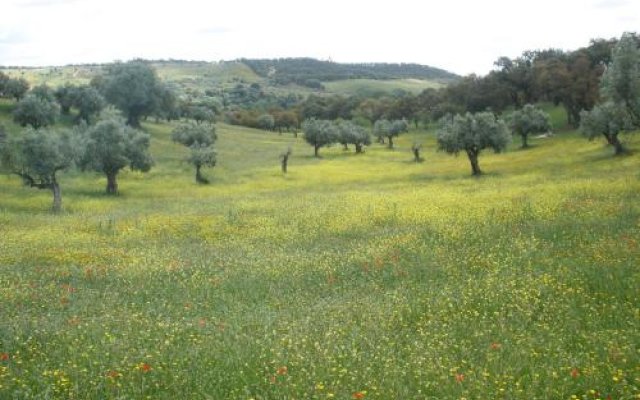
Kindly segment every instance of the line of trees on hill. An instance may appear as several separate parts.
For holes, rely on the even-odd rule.
[[[600,99],[600,80],[607,66],[611,61],[611,51],[619,41],[599,39],[590,41],[589,46],[573,51],[553,49],[523,52],[521,56],[513,59],[502,57],[496,60],[494,69],[485,76],[469,75],[458,80],[441,89],[427,89],[416,95],[401,90],[372,97],[312,94],[304,100],[284,106],[272,103],[262,107],[249,105],[235,109],[225,116],[228,123],[260,128],[257,119],[262,115],[290,111],[296,113],[299,123],[309,118],[324,119],[351,119],[364,126],[371,126],[379,119],[406,119],[416,126],[436,122],[445,115],[472,112],[490,111],[499,115],[505,111],[522,108],[526,104],[544,101],[563,106],[566,110],[567,124],[577,128],[580,124],[582,110],[591,110]],[[260,70],[263,75],[269,63],[262,59]],[[640,40],[635,34],[628,34],[636,43]]]
[[[424,112],[431,121],[437,118],[438,126],[437,133],[438,149],[454,155],[464,151],[469,159],[473,175],[481,175],[478,158],[483,149],[489,148],[498,153],[505,150],[513,135],[521,136],[522,148],[527,148],[529,135],[551,131],[550,116],[530,103],[542,100],[564,105],[570,124],[581,129],[584,135],[591,139],[602,135],[613,148],[616,155],[624,153],[625,149],[619,138],[620,133],[640,129],[640,39],[635,33],[626,33],[618,40],[593,40],[589,47],[570,53],[554,50],[524,53],[522,57],[512,60],[502,58],[495,63],[498,68],[484,77],[471,76],[440,91],[427,90],[414,98],[405,96],[397,99],[364,99],[350,113],[353,118],[360,116],[372,124],[374,132],[389,131],[392,125],[385,118],[390,115],[401,117],[398,122]],[[343,109],[322,106],[350,103],[317,98],[313,98],[301,107],[302,113],[315,106],[314,110],[335,110],[337,118],[347,117]],[[330,137],[331,127],[323,121],[325,134],[321,138]],[[412,147],[417,162],[420,158],[418,144]],[[313,144],[317,157],[319,145],[317,139]],[[318,125],[312,122],[315,138]],[[394,136],[387,136],[391,148]],[[512,110],[507,114],[501,114],[506,110]],[[305,137],[308,128],[305,122]]]
[[[375,79],[394,79],[411,78],[429,80],[435,80],[443,82],[453,82],[460,77],[444,70],[428,66],[416,64],[366,63],[352,64],[337,63],[330,61],[324,61],[311,58],[281,58],[279,59],[241,59],[239,60],[251,68],[257,75],[270,79],[276,85],[296,84],[316,89],[323,89],[322,81],[331,81],[362,78]]]

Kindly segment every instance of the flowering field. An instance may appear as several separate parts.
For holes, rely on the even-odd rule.
[[[481,155],[482,179],[471,178],[467,158],[436,153],[432,133],[414,132],[401,137],[394,152],[377,145],[357,156],[340,148],[322,149],[323,159],[317,161],[300,138],[219,125],[219,166],[205,172],[213,184],[197,187],[190,166],[182,162],[186,149],[171,143],[168,125],[147,124],[157,165],[149,174],[126,172],[120,177],[120,197],[103,196],[105,179],[98,175],[71,172],[61,176],[64,214],[49,214],[50,194],[25,188],[15,177],[0,177],[0,399],[461,399],[640,399],[640,157],[636,154],[615,159],[601,142],[589,142],[572,132],[534,141],[531,150]],[[277,158],[291,143],[294,149],[287,176],[281,175]],[[423,142],[424,163],[414,164],[409,149],[414,141]],[[638,152],[640,140],[629,135],[627,143]]]

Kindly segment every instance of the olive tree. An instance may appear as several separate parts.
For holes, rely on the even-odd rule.
[[[531,104],[526,104],[522,109],[514,111],[510,117],[509,122],[509,126],[514,134],[520,135],[522,139],[522,148],[528,148],[528,136],[531,134],[535,134],[548,132],[551,128],[550,118],[548,114],[542,110]]]
[[[201,174],[201,167],[214,167],[217,161],[216,152],[213,146],[217,138],[214,125],[205,123],[186,122],[179,125],[173,130],[172,135],[173,141],[190,148],[190,154],[187,161],[196,167],[196,172],[195,178],[197,183],[202,184],[206,184],[210,182]]]
[[[25,79],[21,78],[11,78],[4,74],[4,77],[0,77],[0,97],[13,98],[17,101],[23,98],[29,89],[29,83]]]
[[[149,171],[153,163],[149,150],[150,136],[145,133],[127,126],[122,120],[109,119],[98,122],[95,126],[85,128],[81,135],[80,141],[82,154],[79,160],[79,166],[83,169],[104,173],[107,178],[106,193],[115,195],[118,191],[117,176],[120,171],[127,166],[134,170],[145,172]]]
[[[189,107],[185,116],[192,119],[198,123],[214,123],[216,119],[216,115],[214,111],[207,107],[203,105],[195,105]]]
[[[0,147],[1,159],[4,169],[11,173],[21,177],[25,185],[39,189],[50,190],[53,196],[52,211],[57,212],[62,209],[62,196],[57,174],[61,171],[73,166],[77,153],[70,132],[28,128],[22,133],[0,141]]]
[[[74,105],[74,95],[75,97],[77,86],[67,83],[63,86],[59,86],[54,92],[55,98],[60,106],[62,115],[68,115],[72,106]]]
[[[339,139],[339,133],[336,124],[328,120],[319,120],[312,118],[304,121],[302,128],[303,128],[305,141],[314,147],[314,153],[315,157],[319,157],[319,150],[321,147],[325,147],[337,142]]]
[[[606,101],[611,101],[624,107],[633,118],[636,125],[640,125],[640,50],[638,47],[638,42],[635,35],[631,33],[624,33],[612,51],[610,63],[602,76],[600,92],[602,98]]]
[[[602,76],[600,94],[603,101],[597,105],[590,112],[582,111],[581,116],[581,122],[580,129],[590,140],[599,135],[603,135],[609,144],[613,146],[615,155],[620,155],[626,151],[618,137],[620,132],[631,131],[640,127],[640,51],[634,34],[624,33],[612,51],[611,62]]]
[[[585,111],[581,113],[580,131],[591,140],[600,135],[604,136],[608,144],[613,146],[616,155],[624,153],[625,149],[618,137],[619,133],[632,130],[634,126],[633,119],[627,108],[618,103],[610,101],[595,106],[593,110],[589,112]]]
[[[92,119],[98,115],[99,115],[106,105],[106,101],[99,91],[93,87],[89,86],[80,86],[75,88],[72,103],[74,107],[78,110],[78,120],[84,121],[88,124],[91,123]]]
[[[57,101],[54,90],[49,87],[47,84],[42,84],[37,86],[33,87],[29,93],[36,96],[49,102],[55,102]]]
[[[122,111],[127,119],[127,124],[134,127],[139,127],[141,118],[151,115],[162,101],[165,88],[158,77],[155,70],[146,62],[139,60],[135,60],[125,63],[116,63],[107,67],[105,75],[93,83],[100,88],[106,100]]]
[[[57,103],[35,94],[28,94],[21,100],[17,104],[13,112],[13,118],[15,122],[24,127],[29,125],[36,129],[46,126],[54,124],[59,112],[59,107]]]
[[[390,121],[385,119],[382,119],[375,122],[374,127],[374,134],[377,136],[381,143],[384,143],[384,138],[388,139],[388,146],[391,150],[393,147],[393,138],[398,136],[402,133],[407,132],[409,124],[406,120],[402,119]]]
[[[505,150],[511,139],[511,136],[506,125],[503,121],[498,119],[491,112],[481,112],[475,114],[467,113],[464,115],[460,115],[444,117],[440,122],[440,126],[436,133],[439,150],[456,155],[462,151],[466,152],[470,162],[473,176],[478,176],[482,173],[478,161],[478,157],[481,151],[487,148],[492,148],[496,153]]]
[[[346,149],[349,144],[353,144],[355,148],[356,153],[363,153],[363,147],[371,145],[371,137],[366,129],[349,121],[343,121],[338,124],[339,138],[339,142],[344,145]]]
[[[383,144],[385,143],[385,139],[387,136],[387,132],[391,131],[391,122],[386,119],[381,119],[374,122],[373,127],[373,131],[374,135],[377,139],[378,143]]]
[[[270,114],[266,113],[259,116],[256,121],[259,128],[265,130],[273,131],[275,127],[275,118]]]
[[[174,90],[167,85],[163,85],[160,89],[158,98],[156,100],[154,114],[157,120],[164,119],[168,121],[179,119],[180,115],[179,103],[179,99],[176,95]],[[204,119],[209,118],[208,114]]]

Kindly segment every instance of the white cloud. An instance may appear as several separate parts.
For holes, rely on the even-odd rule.
[[[307,56],[346,62],[417,62],[451,70],[458,73],[486,73],[500,55],[515,57],[525,50],[551,47],[571,50],[587,44],[591,38],[617,36],[638,26],[636,15],[640,15],[640,2],[620,0],[564,1],[540,0],[536,2],[512,0],[421,2],[408,0],[357,2],[340,0],[310,1],[289,0],[216,2],[201,0],[162,1],[132,0],[10,0],[0,15],[0,65],[37,65],[108,61],[138,57],[214,60],[247,57],[272,57]]]

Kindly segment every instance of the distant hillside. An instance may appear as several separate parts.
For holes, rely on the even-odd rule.
[[[158,75],[182,97],[207,96],[224,97],[223,103],[244,93],[262,93],[253,100],[262,101],[267,97],[289,104],[295,99],[303,98],[312,93],[317,94],[373,97],[393,94],[400,91],[408,93],[417,94],[427,88],[440,88],[458,79],[456,75],[434,68],[413,64],[341,64],[311,59],[241,60],[212,62],[179,60],[145,60],[157,70]],[[93,77],[102,73],[106,64],[76,65],[37,67],[0,67],[2,71],[12,77],[25,78],[32,87],[43,84],[56,87],[69,83],[74,84],[88,84]],[[263,104],[262,108],[270,108]]]
[[[239,60],[247,65],[258,75],[272,80],[275,84],[284,85],[293,83],[304,86],[315,88],[320,88],[323,81],[333,81],[353,79],[373,79],[378,80],[401,79],[413,79],[428,80],[443,83],[448,83],[458,80],[459,76],[450,72],[430,66],[415,64],[393,64],[387,63],[349,64],[337,63],[329,61],[323,61],[310,58],[283,58],[279,59],[243,59]]]

